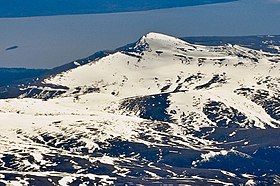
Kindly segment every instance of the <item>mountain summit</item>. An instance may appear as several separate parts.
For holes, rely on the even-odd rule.
[[[98,60],[62,73],[44,80],[45,84],[52,84],[69,88],[67,96],[61,97],[78,96],[82,102],[84,96],[88,97],[88,89],[98,90],[94,97],[107,95],[109,97],[103,101],[118,101],[117,105],[109,104],[113,111],[124,113],[128,111],[137,115],[142,109],[147,111],[147,107],[152,110],[161,107],[157,104],[149,105],[149,100],[146,105],[141,102],[147,98],[153,96],[154,100],[166,98],[163,104],[167,108],[161,109],[162,113],[155,113],[162,115],[164,120],[168,119],[182,123],[190,113],[195,113],[197,120],[191,122],[192,127],[222,125],[227,127],[236,125],[244,127],[250,127],[254,126],[262,128],[269,126],[275,127],[279,125],[278,108],[266,103],[269,102],[278,102],[279,93],[277,88],[279,71],[278,64],[279,56],[242,47],[229,45],[218,47],[209,47],[190,44],[177,38],[156,33],[149,33],[141,38],[135,45],[124,50],[116,52]],[[217,117],[218,121],[210,116],[206,107],[215,103],[219,107],[232,111],[230,115]],[[232,122],[231,114],[238,114],[243,120]],[[123,103],[132,102],[138,105],[128,105],[131,109],[125,108]],[[146,115],[144,119],[149,119],[153,116]]]
[[[278,157],[280,153],[278,136],[280,123],[280,81],[279,77],[280,67],[280,55],[254,50],[236,45],[212,46],[204,46],[191,44],[177,38],[157,33],[148,33],[135,43],[83,63],[74,62],[72,68],[37,80],[31,83],[19,86],[17,98],[0,100],[0,117],[5,126],[1,125],[0,136],[4,136],[0,142],[0,177],[22,183],[44,183],[56,185],[65,183],[71,185],[85,182],[107,185],[122,185],[126,183],[139,184],[186,184],[190,185],[221,184],[229,185],[243,184],[247,185],[279,183],[280,169]]]

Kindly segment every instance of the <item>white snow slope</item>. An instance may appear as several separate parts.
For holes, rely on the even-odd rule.
[[[69,185],[77,183],[89,185],[94,183],[106,185],[126,182],[128,178],[134,179],[134,183],[145,184],[158,180],[164,183],[196,183],[223,184],[254,182],[252,177],[243,177],[220,169],[209,169],[208,176],[204,177],[206,169],[198,167],[200,163],[209,161],[216,156],[225,156],[231,154],[245,158],[251,156],[231,146],[219,146],[221,141],[205,137],[208,135],[197,136],[196,133],[209,126],[213,132],[219,128],[232,131],[228,137],[235,137],[235,130],[278,128],[280,124],[279,115],[280,75],[280,56],[237,46],[230,45],[215,47],[194,45],[173,37],[157,33],[150,33],[141,38],[133,47],[114,53],[85,65],[78,65],[73,69],[43,80],[44,84],[62,85],[69,88],[66,93],[47,100],[41,100],[39,95],[27,99],[25,94],[16,99],[0,100],[0,176],[5,184],[14,184],[27,185],[37,180],[48,185]],[[170,163],[166,157],[167,151],[180,163]],[[246,138],[236,142],[246,146]],[[133,145],[125,150],[122,143],[126,143],[125,147]],[[37,88],[48,90],[49,88],[42,86]],[[182,161],[190,157],[189,163]]]

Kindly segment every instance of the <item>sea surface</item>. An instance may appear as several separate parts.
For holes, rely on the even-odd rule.
[[[238,0],[177,0],[175,1],[165,0],[108,0],[104,1],[100,0],[75,0],[77,1],[61,0],[0,0],[0,18],[23,17],[45,16],[60,15],[69,15],[105,13],[124,12],[130,12],[150,10],[157,9],[169,8],[182,7],[193,6],[207,4],[222,3],[236,1]]]

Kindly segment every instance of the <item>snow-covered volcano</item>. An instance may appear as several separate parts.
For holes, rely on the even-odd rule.
[[[16,99],[5,99],[0,101],[0,116],[2,121],[0,135],[0,175],[5,183],[44,183],[48,185],[66,184],[75,185],[82,183],[90,185],[94,183],[118,185],[129,184],[188,184],[192,185],[247,184],[271,184],[279,182],[280,170],[280,163],[277,158],[280,153],[279,143],[280,109],[280,55],[264,52],[229,44],[225,46],[206,46],[194,45],[173,37],[156,33],[149,33],[134,44],[120,49],[103,57],[81,64],[74,61],[75,68],[37,80],[36,83],[20,87],[21,95]]]

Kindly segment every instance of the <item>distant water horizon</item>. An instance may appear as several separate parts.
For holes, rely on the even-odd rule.
[[[166,0],[144,0],[140,1],[136,0],[108,0],[104,1],[94,0],[81,0],[77,1],[61,0],[27,0],[0,0],[0,18],[9,18],[26,17],[47,16],[68,15],[91,14],[115,13],[118,12],[131,12],[161,9],[181,7],[194,6],[208,4],[224,3],[229,2],[238,1],[236,0],[178,0],[174,1]]]
[[[241,0],[235,2],[179,8],[156,10],[138,12],[84,15],[75,15],[40,17],[18,18],[6,18],[0,19],[0,67],[50,68],[52,68],[90,55],[98,51],[105,50],[111,50],[135,41],[148,32],[158,32],[179,37],[202,36],[227,36],[262,35],[280,35],[280,24],[278,24],[280,15],[280,3],[269,0]],[[5,49],[13,47],[11,51]]]

